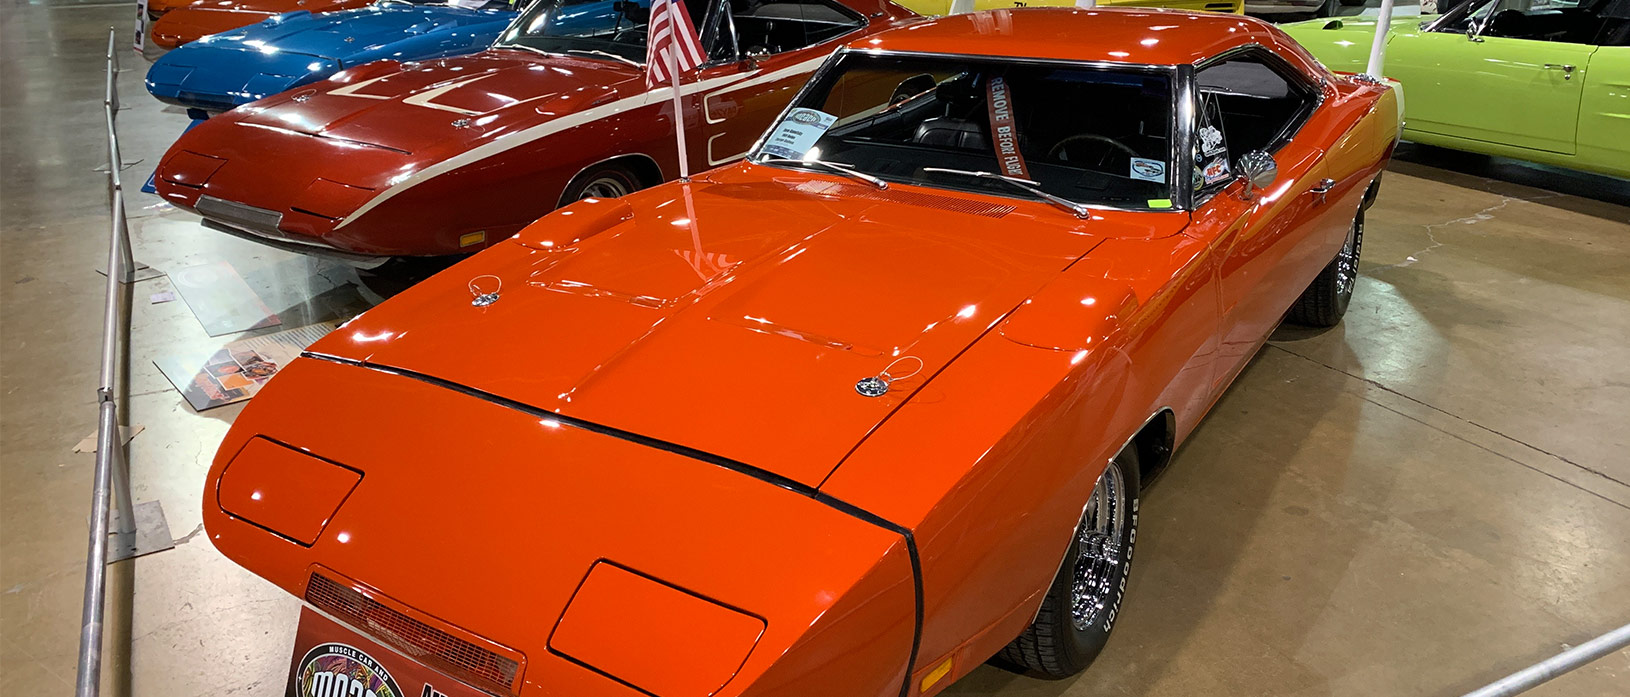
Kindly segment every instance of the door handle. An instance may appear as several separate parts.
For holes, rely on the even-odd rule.
[[[1552,70],[1559,69],[1563,71],[1565,80],[1571,80],[1573,74],[1576,69],[1576,66],[1571,64],[1557,64],[1547,63],[1543,65],[1543,69]]]
[[[1316,185],[1308,190],[1308,193],[1317,196],[1320,203],[1325,202],[1325,195],[1332,190],[1336,183],[1335,180],[1328,178],[1323,178]]]

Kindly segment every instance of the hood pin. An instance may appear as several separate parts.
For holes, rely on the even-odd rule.
[[[863,396],[872,398],[879,397],[887,393],[892,383],[901,380],[912,377],[922,370],[924,363],[920,358],[913,356],[904,356],[892,362],[882,371],[878,375],[864,378],[855,384],[855,391]],[[916,368],[908,373],[896,376],[891,371],[900,363],[907,360],[916,361]]]
[[[492,275],[482,275],[474,278],[467,284],[472,297],[471,305],[478,307],[484,307],[494,304],[499,300],[502,282],[499,277]],[[484,290],[477,282],[490,278],[496,283],[495,287],[489,292]]]

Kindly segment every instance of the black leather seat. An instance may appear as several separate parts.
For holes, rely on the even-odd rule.
[[[913,139],[916,144],[964,149],[989,149],[989,138],[983,127],[971,121],[949,117],[935,117],[923,121],[917,128]]]
[[[968,117],[984,108],[982,91],[962,81],[949,81],[937,85],[934,98],[945,106],[944,115],[925,119],[916,129],[912,140],[917,144],[965,149],[986,149],[990,147],[989,134],[979,122]]]

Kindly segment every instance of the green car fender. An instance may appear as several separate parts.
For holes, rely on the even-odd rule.
[[[1303,46],[1331,71],[1362,73],[1366,68],[1377,22],[1373,19],[1347,18],[1329,18],[1283,24],[1278,26]],[[1420,33],[1421,17],[1401,17],[1392,19],[1388,33],[1389,42],[1406,33],[1411,34]]]
[[[1383,74],[1400,82],[1409,98],[1404,138],[1437,146],[1510,157],[1621,177],[1630,177],[1630,47],[1531,41],[1493,37],[1477,43],[1456,34],[1425,32],[1421,26],[1436,17],[1401,17],[1390,22]],[[1284,24],[1280,27],[1330,70],[1341,72],[1364,72],[1378,22],[1368,18],[1332,18]],[[1557,72],[1536,73],[1542,66]]]

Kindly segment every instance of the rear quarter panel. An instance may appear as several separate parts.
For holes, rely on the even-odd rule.
[[[1585,82],[1580,109],[1580,120],[1577,132],[1577,167],[1619,177],[1630,178],[1630,46],[1605,46],[1597,49],[1590,59],[1584,78]]]

